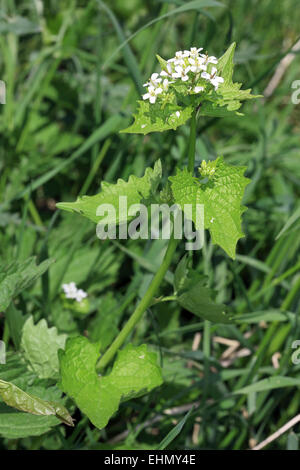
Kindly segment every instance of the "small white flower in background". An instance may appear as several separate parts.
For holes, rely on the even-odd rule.
[[[176,115],[178,119],[179,118],[181,113],[179,112],[181,111],[176,111]]]
[[[85,298],[87,297],[87,293],[81,289],[77,289],[75,282],[71,282],[68,284],[63,284],[62,287],[64,291],[66,298],[73,299],[74,299],[78,302],[80,302]]]
[[[81,289],[78,289],[77,292],[76,297],[75,297],[77,302],[81,302],[83,299],[87,297],[87,293]]]
[[[77,288],[75,283],[73,282],[68,283],[70,284],[63,284],[62,287],[67,298],[71,298],[71,299],[75,298],[77,292]]]

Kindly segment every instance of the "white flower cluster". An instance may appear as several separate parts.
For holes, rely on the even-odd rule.
[[[209,72],[208,70],[209,64],[217,64],[218,61],[216,57],[199,53],[204,49],[192,47],[190,50],[181,51],[177,51],[174,57],[168,60],[166,64],[166,68],[159,73],[153,73],[148,82],[143,85],[147,88],[147,93],[143,95],[143,100],[148,100],[153,104],[155,103],[159,95],[168,90],[170,84],[174,83],[178,80],[187,83],[189,92],[193,94],[197,94],[203,92],[205,88],[204,85],[209,82],[217,91],[219,84],[224,82],[223,78],[217,75],[217,68],[213,66]]]
[[[77,288],[75,282],[71,282],[68,284],[63,284],[62,287],[64,291],[66,298],[73,299],[74,299],[78,302],[80,302],[85,298],[87,297],[87,293],[84,290],[80,289]]]

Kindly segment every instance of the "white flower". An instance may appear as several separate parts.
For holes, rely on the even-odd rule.
[[[217,64],[218,63],[218,59],[217,58],[213,56],[209,56],[207,59],[207,63]]]
[[[175,53],[175,57],[172,58],[168,60],[168,63],[172,63],[173,62],[177,65],[183,65],[184,63],[184,59],[190,55],[190,52],[188,51],[178,51]]]
[[[200,54],[200,57],[204,60],[205,64],[212,63],[212,64],[216,64],[218,63],[218,59],[217,58],[213,56],[209,56],[204,54]]]
[[[163,76],[171,76],[172,74],[172,67],[170,63],[167,63],[166,68],[168,69],[166,70],[161,71],[160,75]]]
[[[204,63],[204,61],[203,59],[198,57],[199,58],[189,58],[188,60],[190,64],[190,68],[193,73],[198,73],[202,70],[206,71],[207,67]]]
[[[160,78],[158,73],[153,73],[150,78],[148,82],[143,85],[144,87],[151,86],[155,87],[156,86],[163,80]]]
[[[189,80],[189,76],[187,75],[190,70],[191,70],[190,66],[188,66],[185,68],[181,67],[183,66],[177,65],[179,66],[175,66],[175,73],[172,74],[172,77],[175,78],[181,78],[182,81],[186,81]]]
[[[199,52],[203,51],[203,48],[191,47],[190,50],[177,51],[174,57],[165,62],[160,73],[153,73],[147,83],[143,84],[147,88],[147,92],[142,96],[144,100],[148,100],[152,104],[156,103],[158,95],[162,93],[168,96],[170,85],[174,83],[179,79],[187,84],[188,93],[193,94],[197,94],[206,90],[205,86],[197,85],[200,77],[210,83],[216,91],[220,84],[224,82],[224,78],[217,76],[217,68],[209,64],[217,64],[219,60],[214,56],[210,56]]]
[[[194,58],[198,57],[198,53],[203,50],[203,48],[199,48],[197,49],[196,47],[192,47],[191,49],[190,47],[190,54],[189,52],[190,57],[194,57]]]
[[[170,83],[174,83],[173,82],[169,82],[169,81],[168,79],[164,79],[162,85],[163,90],[166,91],[167,91]]]
[[[81,289],[78,289],[77,292],[76,297],[75,297],[77,302],[81,302],[83,299],[87,297],[87,293]]]
[[[157,98],[158,94],[162,93],[163,89],[160,87],[156,88],[153,86],[149,86],[148,89],[148,93],[144,94],[143,96],[143,100],[145,100],[149,99],[150,103],[153,104],[155,103]]]
[[[179,119],[181,113],[179,112],[181,111],[176,111],[176,115]]]
[[[214,66],[212,69],[210,81],[213,86],[214,86],[215,90],[217,90],[220,83],[224,83],[224,79],[221,77],[216,75],[217,71],[217,70]]]
[[[83,298],[85,298],[87,297],[87,293],[81,289],[77,289],[75,282],[71,282],[68,284],[63,284],[62,287],[64,291],[66,298],[73,299],[74,299],[78,302],[81,302]]]
[[[209,73],[205,72],[202,72],[201,75],[201,77],[205,79],[206,80],[210,81],[211,77]]]

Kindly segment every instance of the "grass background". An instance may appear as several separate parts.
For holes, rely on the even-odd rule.
[[[168,58],[178,51],[195,45],[219,57],[233,40],[237,42],[235,79],[258,94],[263,93],[282,58],[299,39],[300,10],[297,0],[231,0],[205,2],[173,0],[123,0],[107,1],[53,0],[1,0],[0,5],[0,78],[6,82],[6,105],[0,105],[0,264],[5,264],[16,258],[22,260],[34,254],[40,261],[51,255],[57,261],[39,282],[20,296],[18,304],[24,315],[33,314],[36,320],[45,318],[61,332],[87,334],[93,340],[102,339],[107,346],[146,289],[164,254],[165,241],[98,242],[94,225],[74,215],[55,210],[56,201],[73,201],[79,194],[96,194],[102,180],[113,182],[133,174],[140,176],[161,157],[166,176],[174,173],[176,165],[186,163],[188,127],[184,126],[177,131],[143,136],[118,134],[130,121],[145,81],[157,66],[155,54]],[[164,370],[165,384],[148,396],[125,403],[103,432],[95,429],[76,411],[77,424],[74,430],[57,427],[42,436],[16,440],[0,439],[0,448],[21,449],[156,449],[177,423],[185,424],[181,430],[176,427],[167,444],[168,449],[246,449],[261,441],[299,413],[300,391],[294,385],[235,396],[234,391],[268,377],[299,377],[300,366],[291,362],[293,340],[300,340],[299,311],[300,300],[299,253],[300,193],[299,106],[291,102],[293,80],[299,80],[299,54],[294,58],[270,97],[246,104],[242,109],[246,116],[227,119],[199,119],[196,163],[223,155],[227,162],[248,166],[247,175],[252,181],[247,190],[244,202],[248,207],[243,224],[246,237],[239,242],[237,259],[233,262],[217,247],[211,245],[209,236],[203,252],[193,254],[194,268],[208,276],[218,301],[227,303],[233,312],[243,315],[243,321],[234,326],[204,324],[187,312],[181,312],[174,303],[163,303],[148,311],[130,339],[136,344],[146,341],[159,353]],[[92,305],[90,315],[80,320],[63,307],[60,297],[62,282],[74,281],[87,291]],[[269,449],[298,449],[300,424],[270,444]],[[229,355],[226,340],[237,341],[237,349]],[[177,251],[172,270],[184,252],[183,243]],[[167,278],[161,291],[171,293]],[[5,336],[3,315],[0,319],[0,333]]]

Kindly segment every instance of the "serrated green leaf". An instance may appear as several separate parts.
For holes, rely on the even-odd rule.
[[[73,421],[66,408],[60,404],[43,400],[38,397],[25,392],[12,383],[0,379],[0,395],[3,401],[9,406],[17,409],[18,410],[36,415],[49,416],[54,416],[66,424],[73,426]]]
[[[162,132],[168,130],[175,130],[180,126],[186,123],[187,120],[191,117],[193,110],[192,106],[183,107],[173,104],[167,104],[163,109],[159,103],[153,104],[143,101],[138,101],[138,110],[136,115],[134,115],[134,123],[127,128],[121,131],[123,133],[136,133],[145,135],[152,132]],[[175,113],[181,113],[178,115]]]
[[[250,181],[249,179],[243,176],[246,167],[237,167],[224,163],[223,158],[219,157],[215,162],[215,168],[212,176],[205,182],[201,182],[198,178],[194,178],[186,169],[182,170],[177,170],[176,176],[169,178],[172,184],[172,190],[175,202],[184,210],[184,204],[191,204],[193,208],[192,218],[198,230],[196,215],[196,204],[204,204],[204,225],[206,229],[209,229],[213,243],[217,244],[225,250],[228,255],[234,259],[235,255],[237,241],[244,236],[241,227],[241,217],[246,208],[241,204],[245,188]]]
[[[218,61],[217,68],[217,74],[224,79],[224,83],[220,84],[217,90],[212,92],[208,99],[203,101],[201,104],[199,113],[206,116],[225,117],[233,113],[239,115],[243,115],[237,111],[241,106],[243,101],[260,97],[263,95],[251,95],[251,89],[243,90],[240,89],[242,85],[241,83],[233,83],[234,56],[236,45],[234,42]]]
[[[67,336],[66,334],[58,335],[56,327],[49,328],[45,319],[34,325],[33,318],[32,316],[27,319],[23,327],[21,342],[21,348],[24,352],[24,356],[29,365],[29,369],[35,372],[39,378],[58,378],[59,372],[58,350],[64,348]]]
[[[99,356],[99,345],[91,343],[84,337],[68,338],[65,351],[59,351],[61,374],[61,387],[64,392],[74,399],[77,405],[89,418],[94,425],[100,429],[106,426],[110,418],[118,409],[121,399],[125,400],[151,390],[162,383],[161,371],[156,362],[156,354],[148,352],[145,345],[135,348],[129,345],[120,351],[110,374],[103,377],[97,375],[95,367]]]
[[[6,310],[12,299],[18,295],[23,290],[31,285],[39,277],[44,273],[55,260],[51,259],[46,260],[37,266],[35,261],[36,257],[32,257],[23,262],[19,262],[15,261],[8,265],[0,267],[0,311]]]
[[[129,218],[126,210],[119,210],[119,200],[120,196],[127,196],[127,208],[134,204],[145,203],[149,200],[151,196],[155,191],[161,179],[162,172],[160,160],[155,163],[154,169],[147,168],[143,177],[130,176],[128,182],[121,179],[115,184],[103,182],[100,193],[94,196],[86,196],[80,197],[73,203],[66,203],[62,202],[57,204],[57,208],[81,214],[94,222],[98,223],[102,217],[96,215],[98,206],[105,204],[109,204],[115,207],[116,217],[111,222],[119,224],[126,222]]]

